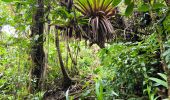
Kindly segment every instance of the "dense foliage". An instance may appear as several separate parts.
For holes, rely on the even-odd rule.
[[[5,100],[21,100],[25,99],[32,100],[66,100],[110,100],[114,99],[137,100],[161,100],[170,98],[170,25],[170,4],[169,0],[0,0],[0,99]]]

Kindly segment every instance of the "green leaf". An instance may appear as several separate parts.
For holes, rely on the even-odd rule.
[[[167,80],[167,76],[165,74],[159,73],[157,74],[162,77],[166,82]]]
[[[98,100],[103,100],[103,90],[102,81],[97,79],[96,81],[95,88],[96,93]]]
[[[13,2],[13,0],[1,0],[4,2]]]
[[[134,5],[133,1],[132,3],[128,5],[125,11],[125,16],[128,16],[132,14],[134,6]]]
[[[131,4],[131,0],[124,0],[124,3],[127,5]]]
[[[117,6],[119,4],[121,4],[119,3],[123,0],[114,0],[113,2],[113,6]]]
[[[169,49],[165,51],[162,56],[164,56],[164,57],[170,54],[170,49]]]
[[[166,7],[164,4],[160,3],[154,3],[152,6],[152,7],[154,10]]]
[[[116,92],[112,91],[112,94],[115,96],[119,96]]]
[[[169,70],[170,68],[170,63],[168,66]]]
[[[151,80],[167,88],[168,88],[168,85],[166,81],[160,80],[161,79],[150,77],[152,78],[148,78]]]
[[[148,4],[144,4],[140,6],[139,5],[138,11],[144,12],[149,11],[149,5]]]

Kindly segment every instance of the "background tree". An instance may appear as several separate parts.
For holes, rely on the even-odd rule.
[[[31,91],[40,90],[43,88],[43,80],[46,69],[45,66],[45,55],[43,46],[44,40],[44,21],[45,23],[44,18],[44,0],[36,0],[34,4],[38,6],[35,6],[35,10],[33,16],[32,22],[31,35],[31,40],[32,46],[31,53],[32,63],[33,63],[31,71],[31,78],[32,80],[30,88],[31,88]]]

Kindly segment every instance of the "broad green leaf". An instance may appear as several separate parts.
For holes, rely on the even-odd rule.
[[[166,82],[167,80],[167,76],[165,74],[159,73],[157,74],[162,77]]]
[[[166,7],[164,4],[160,3],[154,3],[152,6],[152,7],[154,10]]]
[[[167,55],[165,58],[166,63],[168,63],[170,60],[170,55]]]
[[[96,80],[95,89],[98,100],[103,100],[103,88],[101,80]]]
[[[163,54],[164,57],[170,54],[170,49],[166,50]]]
[[[170,68],[170,63],[168,66],[169,70]]]
[[[168,88],[168,85],[166,81],[160,80],[161,79],[150,77],[152,78],[148,78],[151,80],[167,88]]]
[[[131,0],[124,0],[124,3],[127,5],[131,4]]]
[[[113,0],[113,6],[117,6],[119,4],[121,4],[119,3],[123,0]]]
[[[116,92],[112,91],[112,94],[116,96],[119,96]]]
[[[4,2],[13,2],[13,0],[1,0]]]
[[[100,88],[99,90],[100,86],[100,83],[97,81],[95,85],[96,94],[99,99],[100,92]]]
[[[144,12],[149,11],[149,5],[145,4],[144,4],[140,6],[139,5],[138,11]]]
[[[134,6],[134,5],[133,1],[132,3],[128,5],[125,11],[125,16],[128,16],[132,14]]]

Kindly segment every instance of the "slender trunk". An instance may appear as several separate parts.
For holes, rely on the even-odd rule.
[[[55,42],[56,46],[56,47],[58,55],[60,65],[63,76],[63,89],[65,90],[71,85],[72,81],[67,72],[64,66],[64,64],[62,58],[60,49],[59,40],[58,30],[56,27],[56,33],[55,37],[56,41],[55,39],[56,44]]]
[[[31,29],[31,41],[32,45],[31,52],[31,56],[33,65],[31,71],[31,78],[33,82],[31,82],[30,86],[30,90],[31,92],[40,91],[42,89],[43,81],[44,72],[46,68],[45,67],[45,61],[44,63],[45,58],[45,54],[43,48],[43,39],[44,23],[44,4],[43,0],[36,0],[36,4],[38,5],[35,10],[35,12],[33,16],[33,25]]]

